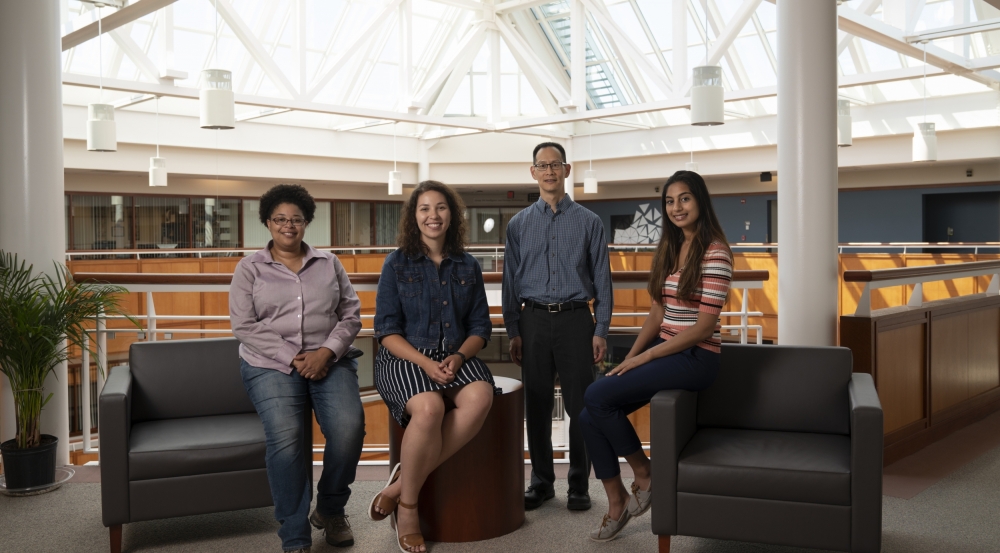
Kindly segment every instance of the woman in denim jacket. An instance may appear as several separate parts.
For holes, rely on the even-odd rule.
[[[393,470],[386,488],[372,499],[368,513],[374,521],[394,516],[400,550],[406,552],[426,552],[416,508],[419,492],[428,475],[478,433],[492,404],[492,396],[498,392],[489,368],[475,356],[489,341],[492,328],[481,269],[477,261],[463,249],[466,226],[463,201],[452,189],[437,181],[424,181],[417,187],[403,209],[397,241],[400,247],[385,259],[376,298],[375,335],[381,346],[375,362],[374,383],[396,421],[407,429],[402,442],[399,462]]]

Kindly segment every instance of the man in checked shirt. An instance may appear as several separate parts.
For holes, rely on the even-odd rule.
[[[591,467],[577,418],[583,407],[584,392],[594,379],[594,364],[604,358],[613,302],[609,260],[603,223],[597,215],[577,204],[566,194],[565,187],[571,168],[561,144],[547,142],[534,147],[531,175],[539,183],[540,199],[514,216],[507,225],[502,292],[502,309],[513,361],[522,367],[522,378],[526,396],[526,422],[529,452],[532,464],[531,482],[525,494],[525,509],[532,510],[554,496],[554,475],[551,430],[555,378],[558,374],[566,412],[570,415],[570,456],[568,509],[587,510],[591,505],[588,489]],[[588,304],[593,299],[594,317]]]

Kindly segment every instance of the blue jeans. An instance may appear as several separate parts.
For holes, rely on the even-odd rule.
[[[716,378],[720,365],[720,355],[698,347],[693,347],[675,354],[659,358],[634,368],[620,376],[612,376],[600,378],[588,387],[584,396],[585,407],[579,417],[588,452],[598,479],[612,478],[620,473],[619,457],[624,457],[641,450],[642,444],[627,416],[647,404],[656,393],[663,390],[676,389],[699,391],[708,387]],[[658,338],[649,347],[663,342]]]
[[[253,367],[241,359],[241,375],[249,396],[262,420],[266,438],[266,467],[275,509],[275,517],[281,526],[278,532],[284,550],[289,551],[311,546],[311,529],[308,520],[311,497],[312,444],[304,443],[306,415],[310,400],[326,442],[323,459],[323,470],[317,489],[317,510],[325,516],[342,515],[351,492],[349,485],[354,482],[364,440],[364,411],[360,400],[356,361],[352,359],[341,360],[330,368],[326,376],[318,381],[307,380],[295,371],[288,375],[276,370]]]

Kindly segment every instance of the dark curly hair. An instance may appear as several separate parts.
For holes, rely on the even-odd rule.
[[[266,225],[276,207],[283,203],[293,204],[301,210],[307,223],[311,223],[314,217],[316,206],[314,199],[305,188],[300,185],[290,184],[278,184],[271,188],[260,197],[259,217],[262,224]]]
[[[467,231],[467,225],[465,217],[465,205],[461,198],[453,189],[438,181],[428,180],[420,183],[410,196],[408,201],[404,204],[400,220],[397,238],[397,245],[407,256],[412,257],[427,252],[426,246],[421,239],[421,234],[416,221],[416,211],[419,198],[423,193],[430,191],[437,191],[444,196],[448,204],[451,215],[450,225],[446,232],[443,255],[463,254],[465,250],[465,238]]]

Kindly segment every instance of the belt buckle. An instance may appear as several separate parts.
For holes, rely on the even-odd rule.
[[[554,313],[561,312],[562,308],[561,310],[562,305],[557,303],[553,303],[549,304],[546,304],[547,311],[551,313]]]

